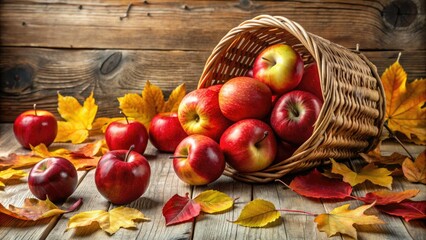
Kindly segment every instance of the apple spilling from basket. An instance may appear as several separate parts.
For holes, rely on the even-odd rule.
[[[291,156],[297,148],[311,136],[323,103],[323,99],[318,72],[316,63],[305,65],[300,54],[290,46],[283,44],[277,44],[264,49],[256,58],[252,69],[247,76],[241,76],[229,79],[225,83],[195,90],[187,94],[183,99],[178,108],[178,118],[184,131],[189,135],[176,148],[173,158],[174,170],[182,181],[193,185],[201,185],[213,182],[223,173],[226,163],[237,171],[243,173],[260,171]]]

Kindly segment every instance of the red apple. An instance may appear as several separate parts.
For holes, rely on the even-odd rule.
[[[174,152],[177,146],[184,138],[188,136],[182,127],[180,123],[178,118],[178,114],[174,112],[170,112],[166,113],[160,113],[155,116],[151,121],[149,131],[149,138],[151,142],[158,150],[166,152]]]
[[[227,163],[239,172],[252,172],[259,171],[269,166],[274,160],[276,154],[277,148],[275,137],[271,128],[265,123],[256,119],[246,119],[237,122],[230,126],[223,134],[220,140],[220,147],[224,154]]]
[[[57,133],[57,122],[53,114],[45,110],[36,110],[36,104],[34,104],[34,110],[29,110],[22,113],[15,119],[13,127],[14,133],[17,140],[24,148],[30,149],[30,145],[36,146],[42,143],[48,146],[52,143],[56,137]]]
[[[33,166],[28,177],[28,186],[33,195],[42,200],[46,200],[46,198],[53,202],[63,202],[75,191],[78,180],[77,172],[73,164],[67,159],[60,157],[50,157],[44,159]]]
[[[305,65],[304,73],[301,81],[297,87],[296,86],[296,90],[306,91],[311,93],[318,97],[321,101],[323,99],[320,81],[317,64],[316,63],[312,63],[306,66]]]
[[[313,133],[314,125],[321,110],[322,102],[318,97],[308,92],[295,90],[287,93],[280,97],[273,109],[271,115],[271,120],[270,122],[272,127],[276,133],[282,140],[297,144],[303,144]]]
[[[218,85],[213,85],[208,87],[209,90],[211,90],[215,91],[219,93],[220,90],[223,85],[224,84],[216,84]]]
[[[254,62],[253,72],[254,78],[255,78],[267,84],[275,94],[283,94],[295,88],[300,82],[303,75],[304,67],[303,59],[301,57],[291,46],[283,44],[275,44],[264,49],[256,58]]]
[[[129,149],[134,144],[134,151],[143,154],[147,146],[148,141],[149,137],[147,130],[143,124],[135,120],[129,120],[126,115],[124,120],[120,120],[110,123],[105,132],[105,139],[109,150],[125,150]]]
[[[207,89],[197,89],[187,94],[182,100],[178,108],[178,118],[183,128],[188,135],[199,134],[207,136],[217,141],[219,141],[221,135],[232,122],[223,115],[219,107],[218,92]]]
[[[214,181],[220,177],[224,171],[225,165],[224,155],[220,149],[219,144],[209,137],[203,135],[195,134],[196,135],[191,135],[185,138],[177,147],[173,157],[173,164],[174,170],[179,178],[186,183],[193,185],[205,185]]]
[[[236,77],[229,80],[224,84],[219,93],[219,107],[225,117],[235,122],[244,119],[262,119],[270,112],[272,104],[271,100],[272,96],[271,91],[267,85],[253,78],[247,77]]]
[[[151,170],[149,163],[144,156],[133,150],[133,146],[128,150],[116,150],[110,151],[103,155],[98,164],[95,173],[95,183],[98,190],[101,194],[112,203],[118,205],[127,204],[137,199],[144,194],[148,187],[150,182]]]

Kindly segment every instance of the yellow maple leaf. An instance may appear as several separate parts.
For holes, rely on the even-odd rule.
[[[78,213],[70,218],[66,230],[73,228],[89,227],[93,222],[97,222],[100,228],[105,231],[112,235],[116,232],[121,228],[131,228],[136,227],[135,220],[150,220],[145,217],[143,213],[136,209],[120,206],[122,207],[115,208],[109,211],[101,210],[96,210]]]
[[[338,233],[340,233],[348,235],[357,240],[357,234],[356,230],[353,226],[353,224],[361,225],[380,224],[385,223],[376,216],[372,215],[365,215],[364,212],[375,204],[373,203],[369,205],[364,205],[352,210],[348,209],[350,204],[346,204],[342,206],[338,207],[334,209],[329,213],[321,214],[317,216],[314,220],[317,224],[319,231],[327,233],[328,237],[330,237]]]
[[[335,160],[331,159],[332,165],[332,173],[338,174],[343,176],[343,181],[348,183],[352,186],[362,183],[368,180],[375,184],[386,187],[390,189],[392,184],[393,179],[390,175],[393,173],[385,168],[378,168],[372,163],[369,164],[362,168],[360,172],[357,173],[348,168],[345,164],[341,163],[337,163]]]
[[[98,108],[95,102],[92,92],[88,98],[87,97],[82,106],[75,97],[67,96],[63,96],[58,92],[58,111],[61,116],[65,121],[58,121],[58,133],[56,137],[55,142],[66,142],[70,141],[74,144],[81,143],[86,140],[89,135],[89,132],[92,128],[92,124],[95,118]]]
[[[201,205],[201,209],[202,211],[208,213],[215,213],[227,210],[233,206],[234,200],[226,194],[216,190],[208,190],[201,193],[194,198],[194,201]]]
[[[408,158],[403,162],[402,167],[403,172],[405,177],[411,182],[419,182],[425,184],[426,184],[426,150],[425,150],[418,156],[414,162]]]
[[[185,85],[183,84],[180,85],[173,90],[168,99],[167,102],[165,102],[163,93],[160,87],[154,85],[147,81],[141,95],[133,93],[126,94],[122,97],[118,98],[120,108],[125,115],[138,121],[144,124],[147,129],[149,129],[149,125],[153,117],[157,114],[163,112],[176,112],[179,105],[182,99],[186,93]]]
[[[22,170],[18,170],[11,168],[1,171],[0,172],[0,188],[4,187],[6,182],[13,180],[17,180],[27,176],[27,172],[26,172]]]
[[[268,201],[261,199],[255,199],[247,204],[243,209],[240,214],[238,218],[233,223],[248,227],[264,227],[268,224],[277,220],[280,216],[280,212],[275,208],[274,204]]]
[[[407,84],[407,75],[405,71],[398,61],[396,62],[386,69],[381,78],[386,97],[386,110],[385,119],[388,125],[391,130],[401,132],[409,139],[414,140],[413,136],[417,137],[423,145],[426,143],[426,108],[424,106],[426,102],[426,79],[417,79]]]

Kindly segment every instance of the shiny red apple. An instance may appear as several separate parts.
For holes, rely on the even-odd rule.
[[[223,134],[220,140],[220,147],[224,154],[227,163],[239,172],[252,172],[259,171],[269,166],[274,160],[277,149],[276,140],[272,129],[265,122],[255,119],[246,119],[237,122],[230,126]]]
[[[174,112],[169,112],[165,113],[160,113],[155,116],[151,121],[149,131],[149,138],[154,147],[161,151],[168,152],[174,152],[177,146],[184,138],[188,136],[182,127],[180,123],[178,118],[178,114]]]
[[[78,180],[77,172],[73,164],[67,159],[60,157],[50,157],[44,159],[33,166],[28,177],[28,186],[33,195],[42,200],[46,200],[46,198],[53,202],[63,202],[75,191]]]
[[[271,103],[272,93],[269,87],[265,84],[253,78],[247,77],[236,77],[227,81],[220,90],[219,95],[219,107],[225,117],[235,122],[244,119],[261,119],[268,115],[271,110],[272,102]]]
[[[137,152],[132,150],[133,146],[128,150],[115,150],[107,152],[103,155],[98,163],[95,173],[95,183],[98,190],[101,194],[112,203],[118,205],[127,204],[134,201],[144,194],[148,187],[150,182],[151,170],[149,163],[144,156]]]
[[[36,109],[36,104],[34,104],[34,109],[26,111],[22,113],[15,119],[13,127],[15,137],[20,144],[25,148],[30,149],[30,145],[36,146],[42,143],[48,146],[52,143],[56,137],[57,133],[57,122],[53,114],[48,111],[44,110],[40,110]]]
[[[280,97],[272,110],[270,123],[276,134],[283,140],[297,145],[305,142],[312,134],[314,129],[314,125],[320,112],[322,105],[322,101],[314,95],[308,92],[295,90],[287,93]]]
[[[196,134],[195,135],[191,135],[185,138],[177,147],[173,157],[173,164],[174,170],[179,178],[186,183],[193,185],[206,185],[218,179],[223,173],[225,166],[224,156],[217,142],[207,136]]]
[[[306,91],[311,93],[318,97],[321,101],[323,98],[320,81],[318,69],[318,67],[316,63],[312,63],[305,66],[305,67],[303,76],[300,83],[299,84],[296,88],[296,90]]]
[[[136,152],[143,154],[147,146],[148,141],[149,137],[148,133],[144,125],[138,121],[134,120],[129,120],[125,115],[125,120],[121,120],[115,121],[109,124],[105,132],[105,139],[109,150],[127,150],[133,145]]]
[[[274,94],[280,95],[293,89],[299,84],[303,75],[304,67],[303,60],[298,52],[294,50],[291,46],[284,44],[276,44],[268,47],[258,54],[254,62],[253,71],[253,77],[263,82],[269,86]]]
[[[188,135],[199,134],[207,136],[218,142],[221,135],[232,122],[223,115],[219,107],[218,92],[210,89],[197,89],[187,94],[182,100],[178,108],[178,118],[183,128]]]

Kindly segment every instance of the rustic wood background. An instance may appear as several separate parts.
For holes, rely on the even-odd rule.
[[[397,59],[398,53],[402,52],[400,62],[408,73],[409,80],[426,76],[426,57],[425,0],[386,0],[260,1],[241,0],[225,1],[184,1],[162,0],[133,1],[117,0],[1,0],[0,5],[0,122],[13,122],[17,115],[37,103],[40,109],[47,109],[57,114],[57,93],[74,96],[82,102],[92,91],[99,106],[98,116],[118,116],[118,97],[130,92],[140,93],[147,79],[163,88],[166,96],[180,83],[185,81],[188,91],[195,89],[205,63],[213,48],[228,31],[242,22],[261,14],[280,15],[300,23],[308,31],[352,49],[358,44],[361,50],[377,67],[380,74]]]

